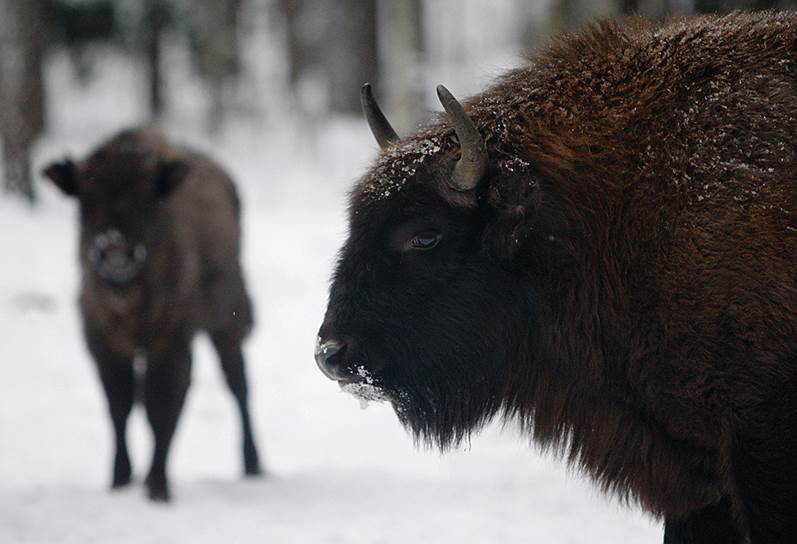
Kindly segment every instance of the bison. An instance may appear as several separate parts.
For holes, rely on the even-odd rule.
[[[400,421],[419,439],[444,447],[460,442],[495,416],[518,422],[529,435],[590,474],[604,490],[637,502],[664,521],[666,543],[793,543],[797,533],[797,14],[765,12],[671,20],[659,26],[640,20],[601,24],[559,39],[463,105],[441,86],[436,89],[445,112],[408,137],[399,138],[378,108],[368,85],[362,91],[364,110],[382,152],[350,195],[348,238],[340,252],[315,352],[321,371],[341,385],[390,400]]]
[[[240,409],[245,473],[250,476],[262,473],[247,405],[247,387],[241,345],[253,325],[253,314],[240,266],[240,203],[232,180],[218,165],[199,153],[175,147],[153,129],[133,129],[119,133],[78,163],[69,159],[49,165],[43,172],[66,194],[78,199],[80,207],[80,236],[79,259],[83,274],[79,302],[88,349],[96,362],[116,435],[112,483],[114,489],[130,483],[131,469],[126,442],[126,421],[137,396],[135,360],[139,355],[147,359],[142,394],[154,438],[154,453],[146,483],[151,500],[168,501],[170,494],[166,471],[167,456],[190,381],[191,341],[197,330],[207,331],[218,354],[228,383]]]

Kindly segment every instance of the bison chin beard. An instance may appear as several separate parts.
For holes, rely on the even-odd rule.
[[[444,450],[458,447],[464,442],[469,440],[472,433],[477,432],[492,420],[501,407],[501,402],[496,394],[489,392],[487,387],[482,390],[457,390],[429,387],[418,390],[403,388],[391,394],[394,410],[403,426],[412,434],[416,443]]]
[[[529,365],[524,363],[518,368],[518,362],[526,362],[531,340],[531,314],[525,301],[514,295],[509,281],[504,283],[510,287],[485,289],[485,299],[459,297],[463,311],[453,311],[450,306],[427,305],[425,314],[418,313],[408,321],[414,323],[413,327],[402,326],[402,321],[388,322],[386,328],[394,333],[383,338],[379,334],[369,335],[373,341],[361,360],[374,362],[375,385],[382,389],[390,400],[401,423],[413,436],[417,444],[446,450],[461,445],[498,415],[512,412],[505,408],[511,394],[528,376]]]
[[[390,400],[400,422],[412,435],[416,444],[445,450],[457,447],[470,439],[471,434],[480,430],[498,413],[502,406],[501,384],[495,382],[494,376],[503,375],[494,365],[501,364],[475,355],[469,365],[461,360],[448,360],[446,366],[441,365],[417,371],[401,368],[407,374],[399,377],[386,372],[378,382]],[[440,369],[450,367],[454,363],[457,373]]]

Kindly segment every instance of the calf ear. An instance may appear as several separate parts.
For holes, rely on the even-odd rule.
[[[159,167],[155,179],[155,189],[157,194],[160,198],[164,198],[171,194],[182,182],[188,173],[189,167],[188,163],[181,159],[173,159],[163,162]]]
[[[51,163],[43,169],[42,174],[48,178],[65,194],[71,196],[77,196],[79,189],[77,169],[73,161],[66,157],[64,160]]]

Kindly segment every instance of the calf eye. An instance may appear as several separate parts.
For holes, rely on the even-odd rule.
[[[407,248],[413,250],[428,250],[434,248],[439,242],[442,236],[440,233],[433,231],[425,231],[414,236],[408,241]]]

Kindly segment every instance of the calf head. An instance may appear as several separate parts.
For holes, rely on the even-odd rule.
[[[164,140],[156,134],[142,130],[129,130],[121,133],[97,149],[84,160],[77,162],[68,159],[50,164],[44,170],[44,174],[67,195],[77,198],[80,204],[81,244],[81,262],[101,280],[116,287],[124,287],[135,282],[146,265],[148,255],[158,243],[159,211],[162,204],[180,183],[188,167]]]
[[[524,354],[532,329],[534,293],[519,287],[528,266],[520,266],[531,229],[532,212],[539,198],[537,185],[525,162],[515,157],[512,167],[494,160],[474,122],[445,88],[438,86],[438,94],[447,114],[413,137],[400,141],[376,104],[367,85],[362,94],[363,108],[382,151],[378,160],[353,191],[349,209],[349,236],[341,250],[331,286],[327,311],[316,343],[316,361],[325,375],[343,385],[367,383],[389,399],[401,421],[419,438],[444,447],[458,442],[504,407],[512,379],[511,364]]]

